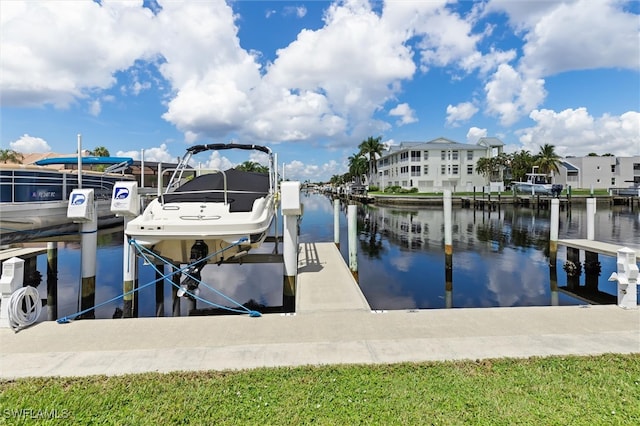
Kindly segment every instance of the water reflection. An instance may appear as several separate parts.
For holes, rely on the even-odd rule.
[[[550,223],[549,211],[505,206],[492,212],[454,207],[452,212],[453,240],[452,270],[445,269],[443,212],[441,208],[413,208],[364,206],[358,208],[359,266],[359,284],[372,309],[423,309],[434,308],[572,305],[584,303],[573,284],[569,287],[562,264],[566,258],[566,250],[559,248],[557,268],[550,268],[548,243]],[[203,280],[224,294],[242,303],[252,300],[267,307],[277,307],[282,305],[282,264],[245,264],[241,265],[209,265],[202,271]],[[122,294],[122,232],[99,236],[96,282],[96,302],[100,303]],[[640,243],[640,215],[626,206],[598,206],[595,220],[596,240],[637,247]],[[78,312],[78,293],[80,277],[80,243],[58,243],[58,318]],[[321,194],[303,194],[304,213],[300,228],[300,242],[333,242],[333,201]],[[586,210],[575,205],[571,210],[560,212],[560,238],[586,238]],[[601,274],[596,278],[598,291],[616,296],[616,284],[606,280],[616,268],[614,257],[600,256]],[[139,316],[154,316],[156,308],[155,285],[140,291]],[[346,262],[348,253],[346,216],[348,207],[343,203],[340,207],[340,249]],[[123,307],[119,299],[96,309],[96,318],[110,318],[117,307]],[[139,263],[139,286],[155,280],[155,270]],[[164,283],[164,315],[172,314],[171,285]],[[201,297],[228,306],[224,299],[201,286]],[[39,256],[37,269],[46,277],[46,256]],[[259,251],[271,252],[274,245],[266,243]],[[185,316],[188,311],[187,301],[182,301],[181,312]],[[37,288],[43,294],[47,285]],[[584,272],[578,281],[585,283]],[[198,301],[198,308],[208,308]]]
[[[415,309],[455,307],[495,307],[518,306],[571,305],[584,303],[584,299],[561,289],[566,288],[566,274],[561,270],[559,274],[549,267],[549,247],[550,211],[503,206],[495,211],[454,208],[452,217],[453,237],[453,268],[449,273],[445,268],[443,212],[441,208],[415,208],[364,206],[359,209],[358,228],[360,246],[359,263],[359,277],[362,290],[373,309]],[[596,240],[629,245],[638,242],[639,216],[624,205],[610,209],[599,206],[596,216]],[[575,204],[570,211],[560,212],[560,238],[584,238],[586,234],[586,211]],[[316,207],[319,215],[331,214],[331,200],[321,196],[310,196],[305,202],[304,228],[307,221],[313,226],[322,220],[315,217]],[[615,289],[607,280],[609,273],[615,269],[615,258],[600,256],[603,274],[596,278],[599,291],[615,295]],[[347,207],[343,205],[341,219],[341,250],[345,259],[347,254],[345,217]],[[559,263],[565,260],[565,250],[561,247],[558,255]]]

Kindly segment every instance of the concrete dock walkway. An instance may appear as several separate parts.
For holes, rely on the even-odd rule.
[[[345,290],[344,263],[336,267],[330,243],[319,243],[312,245],[301,245],[299,302],[302,310],[294,315],[272,314],[257,318],[246,316],[227,316],[86,320],[63,324],[43,322],[16,333],[8,329],[0,329],[0,379],[36,376],[54,376],[119,375],[128,373],[239,369],[265,367],[356,363],[361,364],[560,355],[592,355],[606,353],[640,353],[640,310],[623,310],[616,306],[589,306],[408,310],[372,313],[362,301],[359,289]],[[341,292],[333,304],[324,299],[311,303],[323,294],[319,287],[324,284],[326,293]],[[322,267],[323,279],[317,281],[311,276],[319,272]]]

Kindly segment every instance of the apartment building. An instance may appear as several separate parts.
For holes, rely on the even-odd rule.
[[[485,157],[493,157],[503,152],[504,143],[498,139],[492,137],[482,138],[475,144],[466,144],[453,141],[443,137],[426,142],[403,142],[397,146],[392,146],[377,162],[378,172],[371,184],[384,188],[391,186],[399,186],[406,189],[416,188],[421,192],[440,192],[445,189],[449,189],[453,191],[472,191],[475,186],[477,190],[488,184],[486,176],[476,173],[476,164],[479,159]],[[501,186],[501,182],[495,182],[494,185]]]
[[[640,185],[640,156],[626,157],[602,156],[586,156],[584,157],[569,157],[562,159],[559,165],[559,173],[554,174],[554,182],[575,188],[592,188],[597,189],[620,188],[628,187],[634,185]]]

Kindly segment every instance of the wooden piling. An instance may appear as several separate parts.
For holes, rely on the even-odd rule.
[[[559,232],[559,212],[560,200],[556,198],[551,200],[550,225],[550,230],[549,253],[550,251],[549,263],[551,267],[556,268],[557,264],[557,252]]]
[[[57,318],[57,301],[58,279],[58,253],[57,242],[47,242],[47,306],[48,314],[47,319],[54,322]]]
[[[349,267],[353,275],[357,282],[359,282],[358,278],[357,243],[357,206],[352,204],[348,205],[347,217],[348,219],[348,245],[349,263]]]
[[[596,202],[596,198],[587,198],[586,203],[587,213],[586,211],[587,219],[587,240],[594,240],[595,236],[595,224]]]
[[[445,304],[447,308],[452,308],[452,289],[453,285],[452,280],[452,273],[453,267],[452,260],[453,256],[452,237],[452,194],[450,190],[445,190],[443,193],[444,228],[445,262]]]
[[[164,275],[164,263],[156,263],[156,278],[157,280],[155,286],[155,297],[156,307],[155,312],[156,317],[164,317],[164,279],[162,278]]]
[[[334,242],[337,248],[340,249],[340,202],[338,198],[333,200],[334,216]]]
[[[95,306],[96,276],[97,244],[97,214],[95,202],[90,205],[93,210],[92,219],[81,224],[81,287],[80,291],[81,295],[80,307],[80,311],[89,310],[80,317],[86,319],[91,319],[95,318],[95,310],[91,309]]]

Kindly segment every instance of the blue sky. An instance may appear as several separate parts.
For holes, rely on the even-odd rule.
[[[104,145],[112,155],[140,158],[142,149],[147,161],[174,161],[189,145],[214,142],[256,143],[271,146],[289,179],[319,181],[347,171],[347,160],[364,138],[380,136],[387,145],[410,141],[427,141],[441,136],[463,143],[476,143],[481,136],[500,137],[509,153],[523,148],[535,154],[543,144],[551,143],[562,156],[610,153],[621,156],[640,155],[640,2],[616,0],[534,1],[326,1],[93,1],[0,1],[0,145],[23,153],[40,152],[75,153],[79,133],[85,150]],[[228,167],[245,160],[223,152],[206,159],[210,167]]]

